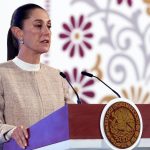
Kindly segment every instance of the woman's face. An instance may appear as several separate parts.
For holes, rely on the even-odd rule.
[[[23,27],[22,32],[23,30],[23,39],[24,43],[23,45],[26,49],[35,54],[40,54],[48,52],[48,51],[50,47],[51,39],[51,32],[50,30],[51,26],[51,22],[47,13],[47,12],[41,9],[33,9],[35,10],[31,11],[30,17],[28,19],[24,20]]]

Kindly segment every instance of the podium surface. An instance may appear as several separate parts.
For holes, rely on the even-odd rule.
[[[96,149],[102,149],[108,148],[102,137],[100,130],[100,117],[103,109],[105,105],[103,104],[85,104],[81,105],[71,104],[70,105],[66,105],[55,112],[51,114],[29,128],[30,135],[29,142],[29,146],[25,149],[27,150],[31,150],[35,149],[40,150],[56,150],[61,148],[61,150],[74,149],[85,149],[89,148]],[[149,116],[150,105],[146,104],[139,104],[137,106],[142,116],[143,122],[143,131],[142,138],[139,143],[138,147],[150,147],[150,114]],[[4,150],[21,150],[21,148],[16,144],[14,140],[12,140],[4,144]]]

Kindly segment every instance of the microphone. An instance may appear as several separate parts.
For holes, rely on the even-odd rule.
[[[62,72],[60,72],[60,75],[65,79],[66,79],[69,84],[72,88],[74,92],[77,97],[77,103],[80,104],[81,104],[81,101],[76,91],[73,87],[70,82],[67,78],[65,74]]]
[[[111,90],[113,91],[113,94],[114,92],[117,96],[117,97],[121,98],[121,96],[113,89],[104,82],[99,78],[98,77],[93,75],[93,74],[83,71],[82,70],[81,74],[89,77],[94,77],[98,79],[100,81]]]

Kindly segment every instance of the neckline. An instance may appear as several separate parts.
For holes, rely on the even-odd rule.
[[[39,64],[31,64],[23,61],[17,57],[15,57],[12,61],[17,67],[24,71],[31,72],[36,72],[40,71],[41,67],[41,66],[40,62]]]
[[[9,62],[13,68],[15,68],[17,71],[27,73],[34,73],[32,74],[40,73],[45,67],[45,65],[41,63],[40,64],[40,70],[38,71],[28,71],[24,70],[19,67],[11,60],[9,60]]]

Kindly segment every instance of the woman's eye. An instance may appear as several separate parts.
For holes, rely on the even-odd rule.
[[[51,25],[46,26],[48,27],[49,30],[51,27]]]
[[[43,26],[39,24],[40,25],[35,25],[35,27],[40,28]]]

